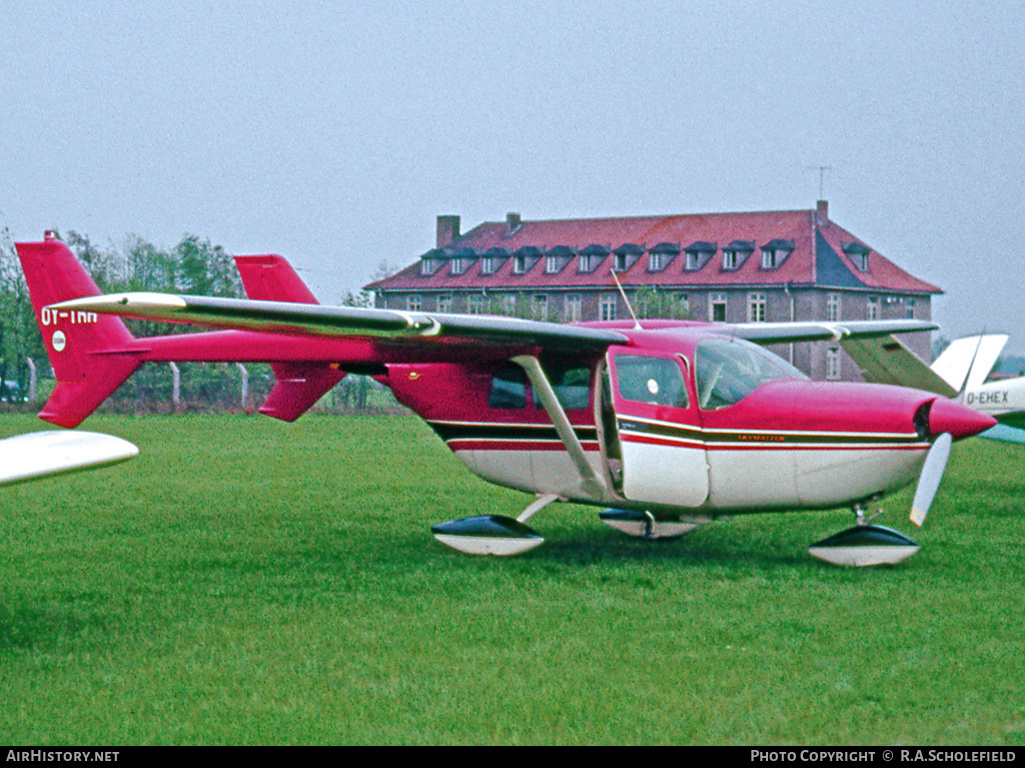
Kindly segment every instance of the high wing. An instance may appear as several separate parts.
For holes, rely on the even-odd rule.
[[[462,341],[515,346],[537,346],[556,351],[599,350],[610,345],[628,343],[630,339],[618,330],[533,321],[506,317],[327,306],[288,302],[248,300],[139,292],[85,297],[51,305],[57,311],[84,311],[177,323],[191,323],[213,328],[338,337],[381,337],[395,340]],[[784,323],[753,323],[716,326],[718,332],[735,335],[763,345],[779,343],[824,340],[878,339],[880,348],[896,344],[893,333],[930,331],[938,326],[922,320],[891,320],[842,323],[814,322]]]
[[[56,311],[86,311],[132,318],[196,324],[211,328],[336,337],[380,338],[400,342],[408,341],[502,345],[512,347],[541,347],[554,351],[601,350],[612,344],[627,343],[629,338],[614,330],[582,327],[504,317],[414,312],[364,308],[332,307],[302,303],[263,301],[150,293],[126,293],[87,297],[63,302],[51,306]]]
[[[734,326],[737,334],[757,343],[767,344],[802,341],[833,340],[839,343],[861,369],[864,379],[869,382],[895,385],[928,391],[948,397],[956,395],[957,391],[892,334],[933,330],[938,327],[933,323],[920,320],[886,320],[882,321],[860,321],[836,323],[751,323]]]

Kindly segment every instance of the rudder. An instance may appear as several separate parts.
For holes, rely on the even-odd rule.
[[[108,397],[141,363],[132,344],[134,339],[119,317],[88,312],[57,311],[50,309],[50,305],[69,299],[101,294],[96,284],[64,243],[48,232],[43,242],[15,243],[22,264],[40,331],[58,385],[38,416],[45,420],[64,427],[75,427]]]

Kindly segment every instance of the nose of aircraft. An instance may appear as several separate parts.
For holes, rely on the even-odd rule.
[[[996,425],[997,421],[991,417],[957,402],[941,397],[933,401],[929,413],[929,431],[934,435],[945,433],[950,433],[955,440],[977,434]]]

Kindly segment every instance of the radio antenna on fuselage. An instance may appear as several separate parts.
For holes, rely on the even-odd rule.
[[[611,272],[612,277],[620,294],[621,295],[629,313],[634,321],[634,330],[643,330],[634,311],[616,274],[615,267]]]

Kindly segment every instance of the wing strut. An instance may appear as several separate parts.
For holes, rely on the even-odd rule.
[[[598,475],[588,461],[584,450],[567,416],[537,358],[529,355],[520,355],[511,359],[523,368],[532,386],[548,415],[581,477],[581,489],[587,494],[599,499],[611,494],[605,483]]]

